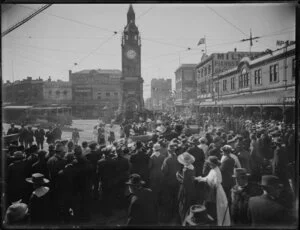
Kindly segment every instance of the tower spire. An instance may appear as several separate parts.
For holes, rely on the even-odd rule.
[[[133,9],[132,4],[130,4],[127,14],[127,23],[128,25],[131,21],[135,22],[135,13]]]

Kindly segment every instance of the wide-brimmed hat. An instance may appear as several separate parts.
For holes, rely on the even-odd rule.
[[[212,165],[218,166],[222,164],[221,163],[216,156],[209,156],[206,161],[208,163]]]
[[[144,182],[139,174],[131,174],[129,178],[129,180],[124,184],[130,185],[137,186],[145,184],[145,182]]]
[[[97,142],[93,141],[92,140],[89,144],[90,149],[91,148],[95,148],[97,146]]]
[[[25,157],[23,152],[21,151],[15,151],[13,154],[13,158],[16,159],[23,159]]]
[[[208,224],[213,222],[214,220],[207,212],[207,210],[205,206],[203,205],[192,205],[190,208],[189,214],[186,218],[186,221],[189,225],[193,226],[201,224]]]
[[[155,145],[154,143],[153,150],[156,151],[161,149],[161,147],[159,143],[156,143]]]
[[[6,212],[5,221],[6,222],[12,223],[17,222],[21,220],[27,215],[29,210],[27,204],[21,202],[21,200],[16,202],[15,202],[11,205],[8,208]]]
[[[231,176],[235,178],[245,176],[250,176],[250,175],[245,168],[234,168],[234,174]]]
[[[283,186],[280,181],[278,177],[271,175],[263,175],[261,181],[261,186],[265,188],[282,188]]]
[[[193,156],[187,152],[185,152],[181,154],[177,157],[178,162],[184,165],[189,165],[194,163],[195,161],[195,160],[194,156]]]
[[[27,182],[39,185],[43,185],[44,184],[49,183],[49,180],[45,178],[43,174],[39,173],[34,173],[31,178],[26,178],[26,180]]]

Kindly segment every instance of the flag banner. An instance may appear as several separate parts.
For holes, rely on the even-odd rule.
[[[282,46],[285,42],[281,40],[277,40],[276,45],[278,46]]]
[[[199,44],[204,44],[205,42],[205,38],[201,38],[198,43],[197,46],[201,45]]]

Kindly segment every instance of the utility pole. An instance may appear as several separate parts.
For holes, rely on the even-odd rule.
[[[253,45],[253,40],[259,39],[261,37],[256,36],[258,37],[252,37],[252,31],[250,27],[250,37],[248,39],[244,39],[240,40],[243,42],[246,41],[250,41],[250,54],[251,52],[251,48]]]

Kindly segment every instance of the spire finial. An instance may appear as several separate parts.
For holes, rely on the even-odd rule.
[[[127,15],[127,23],[128,25],[131,21],[135,22],[135,12],[134,12],[132,4],[130,4]]]

